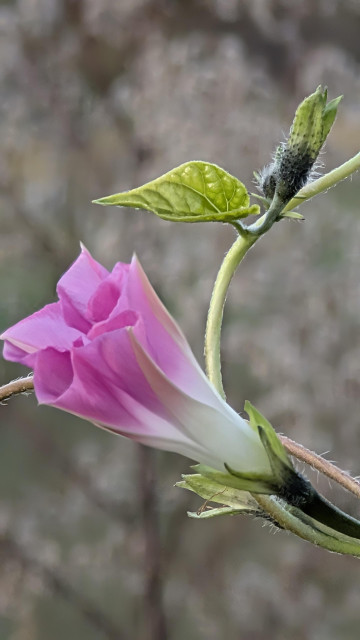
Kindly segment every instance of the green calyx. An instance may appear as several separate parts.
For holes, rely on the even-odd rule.
[[[267,454],[270,463],[271,473],[265,474],[240,472],[225,465],[226,472],[221,472],[200,464],[194,466],[194,474],[184,475],[182,481],[176,484],[177,487],[192,491],[204,499],[205,503],[196,511],[188,514],[191,518],[204,519],[220,516],[250,514],[270,520],[273,524],[286,528],[287,517],[283,519],[284,514],[288,514],[298,522],[300,528],[306,525],[311,533],[330,536],[332,543],[327,547],[336,549],[343,543],[357,545],[360,538],[360,522],[337,508],[320,495],[306,479],[296,471],[286,451],[272,426],[266,419],[248,400],[244,405],[249,417],[249,425],[258,434]],[[269,516],[264,508],[269,500],[279,509],[279,521]],[[213,507],[208,503],[213,503],[222,505]]]
[[[94,200],[94,204],[128,207],[148,210],[165,220],[177,222],[207,222],[211,221],[232,222],[251,215],[257,215],[260,210],[258,205],[250,205],[249,195],[244,184],[221,168],[216,165],[201,161],[193,161],[181,165],[156,179],[142,186],[129,191]]]
[[[276,458],[280,460],[281,464],[290,469],[294,469],[292,463],[284,447],[271,424],[249,401],[245,401],[244,409],[249,417],[249,423],[253,430],[257,432],[261,429],[260,438],[262,432],[267,442],[266,450],[272,467],[273,465],[271,458]]]
[[[311,485],[295,470],[291,460],[269,421],[247,400],[245,404],[245,409],[249,417],[249,423],[255,432],[257,432],[267,454],[269,460],[271,471],[270,475],[241,473],[225,464],[225,467],[230,475],[235,477],[240,484],[238,486],[254,494],[272,495],[276,495],[282,498],[290,504],[298,506],[307,502],[312,489]],[[224,478],[219,481],[225,481]]]
[[[195,488],[195,476],[186,477],[188,484],[192,480],[192,490],[209,500],[209,494],[205,495],[195,489],[204,489],[199,478],[206,479],[207,483],[215,483],[211,490],[221,487],[221,492],[235,492],[243,500],[246,493],[283,496],[290,493],[292,486],[299,494],[301,481],[288,455],[271,424],[266,419],[248,400],[245,404],[245,409],[249,416],[249,423],[251,427],[258,435],[266,451],[269,460],[271,473],[264,473],[242,472],[231,468],[228,464],[224,464],[226,471],[220,472],[200,463],[192,468],[196,471],[197,484]],[[223,495],[221,501],[230,506],[235,506],[226,502]]]

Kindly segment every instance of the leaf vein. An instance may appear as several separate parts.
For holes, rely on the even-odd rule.
[[[168,181],[171,184],[176,184],[190,190],[208,202],[208,203],[216,212],[221,213],[223,212],[206,196],[207,195],[201,193],[201,192],[194,188],[189,185],[182,182]]]

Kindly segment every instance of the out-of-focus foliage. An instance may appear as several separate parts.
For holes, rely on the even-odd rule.
[[[262,167],[288,127],[297,104],[319,84],[328,85],[330,98],[344,93],[345,98],[324,157],[328,170],[358,150],[360,135],[360,4],[354,0],[216,0],[22,0],[0,3],[0,217],[0,324],[2,329],[54,298],[54,283],[78,253],[80,239],[109,267],[117,260],[127,261],[135,249],[158,292],[180,323],[200,360],[205,317],[214,276],[235,232],[225,225],[175,225],[149,215],[90,205],[91,199],[137,187],[193,157],[219,164],[251,188],[253,170]],[[131,443],[99,431],[77,419],[46,408],[37,408],[34,399],[21,397],[1,408],[0,449],[0,580],[0,637],[7,640],[96,639],[108,637],[67,585],[97,606],[129,638],[145,638],[148,621],[143,603],[145,559],[137,448]],[[359,474],[360,333],[359,176],[303,207],[306,222],[281,221],[248,255],[232,285],[226,313],[223,342],[225,384],[229,400],[239,411],[248,397],[279,430],[336,459],[341,466]],[[172,487],[182,473],[189,473],[189,461],[166,454],[156,456],[165,604],[169,640],[213,640],[224,637],[251,640],[358,639],[359,587],[357,560],[329,555],[281,532],[273,537],[255,521],[242,517],[211,519],[206,523],[188,519],[185,511],[199,508],[198,498]],[[1,361],[0,374],[4,382],[25,372],[20,368]],[[26,554],[54,573],[48,574],[26,560]],[[340,496],[342,507],[356,510],[345,495]],[[15,537],[20,549],[9,547],[8,536]],[[66,584],[55,582],[59,574]]]

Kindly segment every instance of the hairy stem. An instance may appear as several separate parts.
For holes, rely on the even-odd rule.
[[[248,251],[259,237],[269,230],[278,219],[283,211],[280,201],[275,197],[267,212],[257,221],[249,227],[239,229],[239,236],[224,259],[215,282],[209,308],[205,338],[205,349],[206,369],[208,377],[220,394],[225,398],[222,380],[221,369],[220,346],[223,312],[229,285],[238,266]],[[331,522],[328,516],[333,505],[327,504],[322,507],[326,517],[322,523],[312,518],[313,512],[309,515],[273,497],[255,495],[255,499],[270,517],[284,528],[315,544],[319,545],[329,550],[360,556],[360,545],[359,541],[343,534],[341,528],[337,530],[327,527],[323,522]],[[345,164],[303,189],[293,200],[289,202],[285,210],[290,210],[298,204],[326,190],[355,171],[360,168],[360,153]],[[359,522],[341,513],[345,520],[351,520],[355,528],[359,528]],[[335,473],[337,481],[343,486],[343,473]],[[334,523],[339,511],[334,507]],[[347,476],[346,481],[347,489],[349,485]]]
[[[360,152],[353,157],[338,167],[321,177],[305,186],[284,208],[284,212],[290,211],[299,205],[317,195],[326,191],[348,177],[352,174],[360,169]]]
[[[358,540],[342,534],[314,520],[295,507],[290,506],[275,497],[256,494],[255,498],[262,509],[266,512],[284,529],[290,531],[303,539],[323,548],[333,552],[360,557],[360,544]]]
[[[275,195],[273,200],[269,208],[265,214],[259,219],[254,223],[246,228],[247,232],[252,235],[258,237],[264,234],[269,231],[275,222],[280,219],[281,214],[284,209],[284,203]]]
[[[360,499],[360,482],[352,477],[347,473],[339,468],[335,465],[318,454],[309,450],[302,445],[285,436],[278,436],[287,451],[293,456],[320,472],[332,480],[333,480]]]
[[[302,188],[296,196],[284,206],[281,212],[283,214],[292,210],[306,201],[328,190],[360,169],[360,152],[352,158],[333,170]],[[278,215],[281,208],[281,202],[275,201],[264,215],[259,218],[255,223],[243,228],[246,231],[254,235],[262,235],[271,228],[274,223],[279,219]],[[237,228],[236,224],[233,225]]]
[[[278,435],[289,454],[312,467],[340,485],[358,498],[360,498],[360,482],[352,477],[346,472],[342,470],[333,463],[325,459],[320,455],[310,450],[286,436]],[[22,393],[28,393],[34,390],[33,381],[33,377],[29,376],[11,382],[0,387],[0,402]],[[212,377],[212,373],[208,370],[208,376],[213,382],[214,386],[216,386]],[[208,344],[211,345],[211,339]],[[221,385],[222,389],[222,383],[220,379]]]
[[[0,387],[0,403],[6,400],[15,395],[30,392],[34,390],[33,376],[29,376],[27,377],[12,381]]]

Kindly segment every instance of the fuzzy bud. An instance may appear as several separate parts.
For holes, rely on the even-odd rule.
[[[335,119],[341,96],[327,103],[327,90],[319,86],[315,92],[309,96],[298,106],[290,131],[288,140],[277,148],[274,161],[262,171],[260,185],[266,198],[270,203],[276,193],[285,204],[291,200],[296,194],[308,181],[311,171]]]

